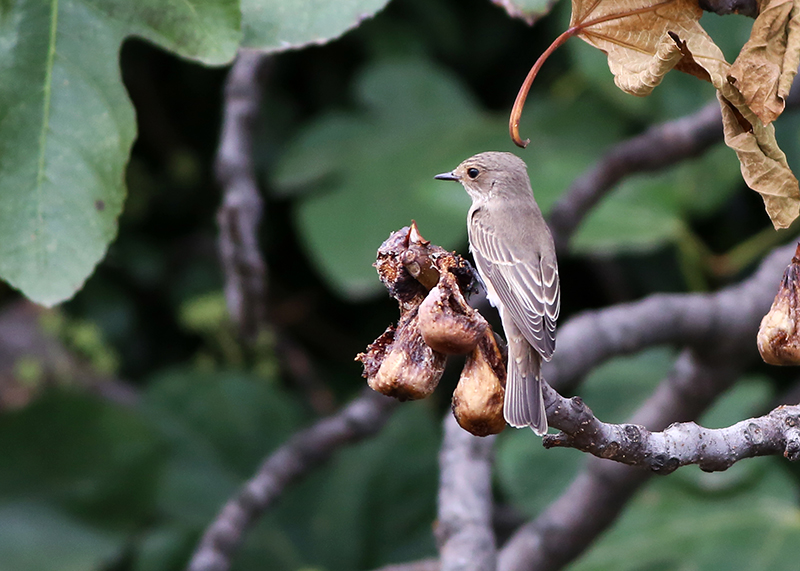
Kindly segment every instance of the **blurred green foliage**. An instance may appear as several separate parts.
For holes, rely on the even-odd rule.
[[[255,352],[241,345],[225,313],[213,215],[220,199],[211,168],[217,144],[225,71],[189,63],[136,39],[121,48],[122,76],[136,110],[139,134],[127,170],[128,197],[118,236],[102,265],[49,328],[73,354],[136,386],[140,402],[124,406],[61,385],[21,409],[0,412],[0,571],[89,570],[171,571],[183,569],[205,526],[267,454],[316,418],[303,388],[277,366],[276,339],[264,339]],[[568,3],[530,29],[485,0],[397,0],[336,42],[275,55],[256,131],[256,160],[267,200],[261,242],[269,271],[270,318],[304,349],[321,380],[342,404],[364,385],[352,357],[397,317],[396,305],[381,292],[372,264],[377,246],[393,231],[416,218],[425,237],[466,254],[465,217],[469,202],[460,187],[431,179],[478,150],[511,150],[506,123],[511,102],[531,63],[568,22]],[[234,564],[236,570],[353,570],[432,556],[440,417],[447,412],[455,375],[450,371],[430,401],[402,405],[378,437],[340,452],[333,461],[291,488],[250,533]],[[742,185],[734,152],[722,147],[665,172],[631,178],[607,196],[579,229],[568,252],[562,254],[563,316],[660,291],[717,287],[731,277],[716,275],[707,254],[724,256],[769,225],[758,197]],[[743,462],[724,474],[707,475],[688,468],[653,482],[576,569],[790,569],[798,534],[797,481],[776,459]],[[547,213],[569,185],[611,145],[656,123],[689,113],[713,98],[713,90],[695,79],[672,72],[648,99],[631,99],[614,86],[603,55],[574,39],[545,64],[521,121],[522,134],[533,139],[528,149],[515,151],[527,161],[538,202]],[[496,478],[497,497],[530,517],[545,507],[567,486],[585,458],[574,450],[544,450],[531,432],[508,430],[498,438]],[[658,348],[603,364],[578,391],[604,421],[625,421],[670,369],[676,352]],[[716,405],[703,421],[719,427],[761,412],[792,375],[762,369]],[[746,38],[750,22],[745,18],[705,16],[703,22],[730,58]],[[799,117],[788,113],[776,127],[792,166],[800,163]],[[22,359],[16,376],[35,385],[43,381],[37,361]],[[243,2],[243,8],[271,6],[308,9],[313,2]],[[752,266],[764,251],[756,247],[739,266]],[[7,287],[0,294],[5,304],[18,299]]]

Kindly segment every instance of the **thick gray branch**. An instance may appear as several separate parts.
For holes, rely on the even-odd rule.
[[[441,557],[441,571],[494,571],[496,567],[496,552],[492,521],[491,466],[492,462],[494,437],[479,438],[468,433],[460,427],[453,416],[447,413],[444,422],[444,438],[440,454],[440,481],[438,503],[438,524],[436,528],[436,535]]]
[[[781,406],[765,416],[744,420],[732,426],[719,429],[708,429],[691,422],[672,424],[662,432],[652,432],[638,424],[610,424],[599,421],[579,398],[563,399],[577,413],[570,417],[569,428],[560,427],[564,432],[544,437],[544,447],[572,447],[608,459],[634,466],[644,467],[661,474],[667,474],[682,466],[693,464],[708,472],[725,470],[738,461],[750,457],[781,454],[790,460],[797,460],[800,455],[800,406]]]
[[[243,540],[243,536],[253,523],[281,494],[287,486],[327,460],[341,447],[368,438],[380,430],[389,418],[396,401],[365,388],[363,394],[335,415],[319,421],[311,427],[296,434],[267,458],[253,478],[244,484],[236,496],[229,501],[207,529],[188,567],[188,571],[227,571],[230,567],[232,557]]]
[[[777,249],[767,256],[755,273],[742,283],[710,294],[656,294],[642,300],[579,314],[568,321],[560,330],[553,360],[543,368],[544,376],[550,384],[560,392],[570,392],[590,370],[611,357],[634,353],[651,346],[662,345],[691,346],[700,351],[707,350],[741,352],[752,357],[756,355],[755,337],[760,320],[769,309],[784,270],[792,257],[795,246],[789,245]]]

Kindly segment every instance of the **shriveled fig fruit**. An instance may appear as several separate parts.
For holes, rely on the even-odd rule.
[[[791,262],[785,271],[776,296],[769,311],[762,319],[757,337],[757,343],[760,354],[765,362],[775,365],[800,365],[800,313],[800,243]]]
[[[468,305],[460,290],[453,274],[446,272],[441,274],[438,284],[429,293],[419,308],[419,327],[424,341],[435,350],[447,354],[466,354],[473,350],[487,330],[488,324],[481,314]]]
[[[506,371],[502,356],[491,329],[488,329],[472,352],[468,355],[452,400],[453,413],[460,426],[476,436],[485,436],[501,432],[505,427],[506,423],[503,416],[504,392]]]
[[[365,374],[368,378],[368,384],[374,390],[401,400],[414,400],[428,397],[437,386],[443,372],[446,359],[445,355],[434,350],[425,343],[419,331],[419,318],[417,312],[413,310],[413,314],[402,320],[396,332],[388,331],[368,348],[367,352],[358,355],[357,359],[365,363]],[[391,335],[391,339],[387,338],[387,334]]]

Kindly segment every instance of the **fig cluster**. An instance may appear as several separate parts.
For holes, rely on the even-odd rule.
[[[424,399],[434,391],[443,373],[448,355],[466,355],[466,360],[452,400],[453,412],[461,427],[478,436],[498,433],[504,429],[505,422],[502,414],[506,373],[504,356],[491,327],[479,312],[468,304],[466,298],[477,286],[476,274],[468,262],[456,254],[432,244],[421,236],[416,223],[392,233],[379,249],[375,265],[382,283],[399,304],[401,318],[355,358],[364,365],[364,374],[371,389],[402,400]]]

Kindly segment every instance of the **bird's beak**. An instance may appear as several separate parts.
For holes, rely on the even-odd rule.
[[[443,173],[435,175],[434,178],[440,180],[445,180],[456,181],[460,180],[458,176],[453,173],[455,172],[446,172],[448,173]]]

